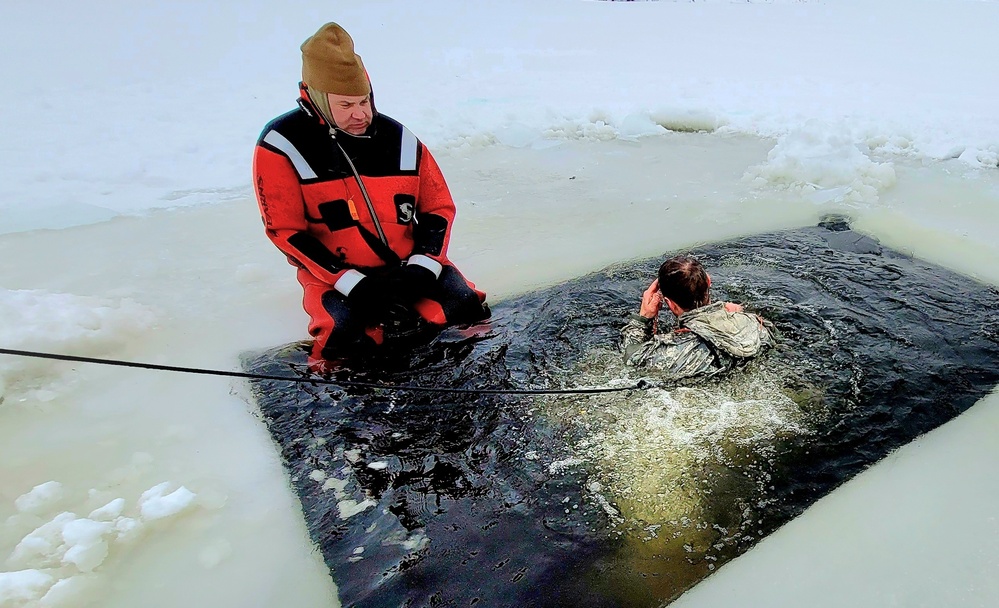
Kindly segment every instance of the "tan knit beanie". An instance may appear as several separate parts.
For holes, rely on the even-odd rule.
[[[351,96],[362,96],[370,93],[370,85],[361,59],[354,51],[353,39],[340,25],[331,22],[324,25],[301,45],[303,61],[303,80],[310,89],[328,93]]]

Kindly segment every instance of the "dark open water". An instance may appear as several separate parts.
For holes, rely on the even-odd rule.
[[[999,381],[999,324],[990,313],[999,303],[997,289],[893,251],[833,220],[823,226],[745,237],[692,250],[712,273],[714,298],[741,302],[775,322],[782,335],[780,347],[722,379],[666,388],[591,396],[472,395],[353,389],[262,381],[253,386],[260,412],[284,458],[314,540],[321,549],[346,606],[658,606],[667,603],[885,454],[967,410]],[[496,303],[489,325],[449,330],[409,355],[390,355],[363,363],[365,372],[339,371],[334,378],[463,388],[549,388],[633,384],[638,375],[617,360],[618,328],[661,262],[661,257],[613,266],[570,282]],[[292,345],[244,357],[246,370],[270,374],[304,374],[304,350]]]

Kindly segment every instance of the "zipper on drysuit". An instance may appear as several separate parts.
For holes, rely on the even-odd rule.
[[[353,174],[354,178],[360,189],[368,210],[373,222],[379,239],[384,245],[389,246],[388,241],[385,235],[370,198],[356,168],[348,155],[339,143],[336,137],[334,128],[330,128],[329,132],[331,137],[345,159]]]

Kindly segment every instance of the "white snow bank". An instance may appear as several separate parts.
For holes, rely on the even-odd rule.
[[[34,290],[0,290],[0,346],[10,349],[49,352],[87,356],[101,356],[120,348],[144,333],[153,325],[156,317],[152,310],[129,299],[113,299]],[[51,379],[56,368],[50,360],[10,356],[1,356],[0,361],[0,400],[16,392],[34,390],[33,398],[43,401],[51,399],[54,395],[50,390],[42,390],[45,381]]]
[[[842,129],[811,121],[802,128],[782,136],[768,155],[767,162],[749,170],[746,175],[759,187],[769,186],[779,190],[786,190],[805,197],[817,203],[837,202],[877,204],[880,194],[897,183],[895,171],[891,162],[875,162],[869,156],[870,151],[862,150],[857,137]]]
[[[992,2],[765,2],[588,2],[565,0],[541,3],[520,0],[459,6],[446,0],[402,1],[337,7],[336,15],[308,0],[290,0],[284,4],[184,5],[183,11],[156,5],[126,11],[104,2],[61,6],[58,16],[29,4],[11,5],[0,25],[0,43],[5,57],[32,57],[33,61],[9,62],[3,140],[0,144],[0,162],[13,178],[0,183],[0,233],[97,221],[116,214],[253,196],[248,174],[253,145],[265,122],[294,107],[300,68],[299,44],[323,22],[334,18],[350,31],[377,90],[380,110],[403,121],[431,147],[502,145],[536,149],[554,140],[632,138],[669,130],[693,131],[721,129],[771,138],[793,132],[812,119],[859,128],[886,142],[902,134],[912,142],[905,154],[926,159],[957,158],[971,165],[996,168],[999,118],[992,107],[999,96],[999,80],[982,76],[981,61],[999,54],[999,39],[990,26],[999,21],[999,4]],[[74,92],[69,107],[51,89],[52,81]],[[879,187],[861,177],[853,191],[860,198]],[[37,31],[46,31],[46,48],[37,46]],[[817,184],[813,166],[802,175]]]

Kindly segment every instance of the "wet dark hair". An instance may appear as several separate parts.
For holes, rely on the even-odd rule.
[[[659,289],[663,295],[685,310],[691,310],[707,305],[709,301],[709,282],[707,273],[701,264],[691,256],[679,255],[665,261],[660,268],[658,273]]]

